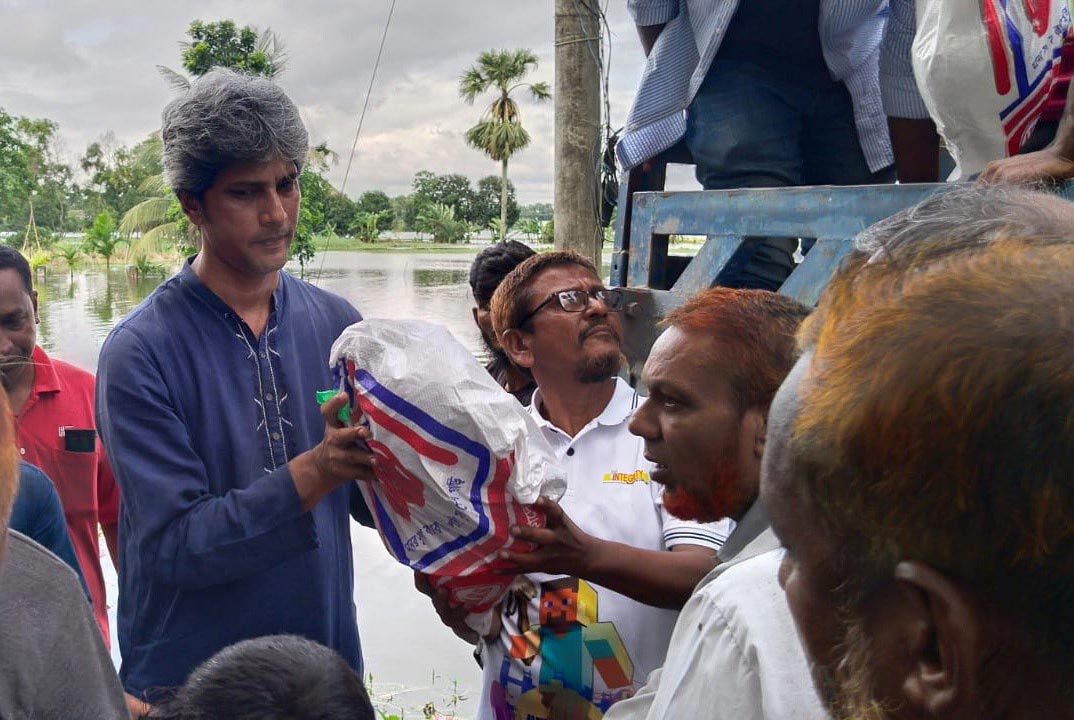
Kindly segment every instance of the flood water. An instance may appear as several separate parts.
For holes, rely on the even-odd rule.
[[[358,619],[366,665],[376,705],[390,714],[420,717],[422,707],[431,701],[440,712],[468,717],[476,716],[477,696],[480,690],[480,672],[471,655],[471,648],[441,625],[428,600],[413,588],[412,573],[389,557],[375,531],[352,524]],[[443,324],[468,348],[477,353],[481,340],[471,317],[472,302],[467,281],[469,264],[480,247],[471,252],[452,254],[329,252],[317,257],[306,271],[308,280],[348,299],[365,317],[418,318]],[[56,270],[36,281],[40,297],[39,343],[53,356],[95,371],[100,347],[111,328],[152,291],[162,278],[132,281],[118,264],[109,274],[100,269],[70,274]],[[115,574],[105,552],[106,577],[113,624],[116,592]],[[119,662],[113,631],[113,657]]]

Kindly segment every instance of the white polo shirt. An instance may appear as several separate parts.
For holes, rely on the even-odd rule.
[[[548,717],[550,705],[562,717],[569,707],[590,713],[571,716],[599,717],[614,701],[630,696],[663,661],[678,612],[645,605],[599,585],[563,576],[531,574],[520,577],[501,606],[502,629],[497,642],[490,644],[485,660],[481,720],[506,717]],[[623,379],[617,379],[614,395],[604,411],[572,438],[543,418],[538,411],[541,401],[538,390],[529,409],[567,473],[567,490],[559,502],[566,513],[585,533],[645,549],[664,550],[678,544],[694,544],[718,550],[730,532],[731,523],[700,524],[671,517],[662,506],[662,486],[650,480],[651,463],[644,458],[644,440],[630,433],[627,425],[640,398]]]

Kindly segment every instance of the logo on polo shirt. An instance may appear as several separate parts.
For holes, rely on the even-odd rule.
[[[625,472],[611,472],[603,474],[603,483],[617,483],[631,485],[638,482],[650,483],[649,472],[639,469],[631,473]]]

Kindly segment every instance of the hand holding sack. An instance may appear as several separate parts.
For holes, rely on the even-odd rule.
[[[928,111],[958,166],[956,179],[963,180],[982,171],[989,162],[1016,154],[1034,129],[1052,86],[1054,72],[1058,67],[1062,44],[1071,24],[1070,11],[1063,0],[916,0],[917,28],[912,50],[914,76]]]
[[[429,576],[433,586],[448,589],[451,600],[472,612],[467,622],[483,636],[488,630],[488,610],[496,605],[514,578],[494,572],[504,564],[496,556],[501,548],[524,552],[532,546],[510,536],[510,526],[543,527],[544,517],[530,506],[542,495],[559,500],[565,489],[565,475],[529,413],[493,380],[477,361],[444,327],[420,321],[368,319],[347,328],[332,346],[330,359],[355,412],[360,411],[371,431],[370,448],[377,458],[376,483],[358,482],[386,548],[397,560]]]

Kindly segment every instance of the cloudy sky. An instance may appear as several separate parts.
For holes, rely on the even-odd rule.
[[[188,0],[184,2],[143,0],[0,0],[0,106],[13,115],[50,118],[59,123],[64,155],[76,165],[87,144],[111,132],[119,144],[134,144],[159,127],[159,115],[171,92],[156,70],[157,64],[181,69],[179,43],[191,21],[229,19],[276,31],[286,43],[289,59],[281,83],[299,105],[314,143],[325,141],[342,157],[331,178],[340,185],[391,0],[256,0]],[[480,115],[481,105],[468,106],[457,97],[457,77],[484,49],[530,47],[541,60],[533,79],[553,82],[553,1],[549,0],[398,0],[346,190],[353,197],[368,189],[382,189],[392,195],[406,192],[416,171],[460,172],[474,179],[499,172],[497,165],[464,144],[464,132]],[[535,105],[526,97],[522,102],[523,121],[532,134],[533,144],[511,161],[510,175],[523,203],[552,201],[553,112],[551,104]],[[641,70],[641,51],[623,0],[606,0],[611,36],[610,102],[613,126],[622,125]]]

